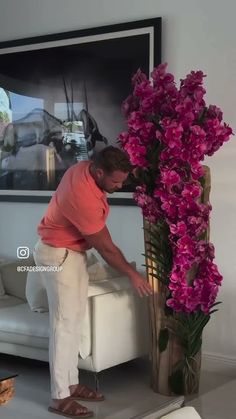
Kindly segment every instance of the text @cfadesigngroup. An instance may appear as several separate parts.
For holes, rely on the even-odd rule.
[[[16,268],[18,272],[45,272],[43,271],[50,272],[58,272],[62,271],[63,267],[61,266],[17,266],[17,268]]]

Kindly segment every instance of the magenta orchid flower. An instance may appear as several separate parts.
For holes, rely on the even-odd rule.
[[[155,224],[160,221],[165,222],[169,229],[169,243],[172,251],[173,259],[168,286],[170,294],[166,304],[176,312],[190,313],[200,310],[207,314],[215,301],[222,281],[222,277],[213,261],[215,256],[213,244],[206,242],[206,233],[209,226],[209,221],[211,206],[208,202],[202,203],[202,181],[204,173],[202,162],[206,156],[214,154],[230,137],[233,130],[223,122],[223,115],[221,109],[214,105],[206,106],[204,96],[206,92],[203,86],[204,75],[202,71],[192,71],[182,80],[178,89],[173,75],[167,72],[167,64],[161,64],[152,71],[151,80],[139,69],[132,79],[133,93],[122,103],[122,111],[127,119],[128,131],[121,133],[119,138],[121,146],[128,154],[133,165],[139,167],[143,172],[141,183],[136,189],[134,197],[144,216],[149,222]],[[194,278],[190,278],[192,271],[196,272]]]

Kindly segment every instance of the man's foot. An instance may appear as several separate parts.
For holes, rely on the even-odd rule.
[[[83,385],[77,384],[78,385],[74,385],[70,386],[70,391],[71,395],[70,397],[75,400],[94,401],[102,401],[104,400],[104,396],[100,393],[91,389],[88,387]]]
[[[88,410],[85,406],[83,406],[70,397],[67,397],[67,398],[59,400],[54,400],[52,401],[52,405],[48,408],[49,412],[55,413],[62,416],[75,419],[84,418],[88,418],[93,416],[93,412]]]

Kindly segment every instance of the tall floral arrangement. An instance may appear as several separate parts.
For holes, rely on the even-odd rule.
[[[128,130],[120,135],[121,146],[129,155],[131,163],[135,166],[138,183],[135,190],[134,197],[142,211],[144,218],[151,227],[148,242],[146,259],[155,263],[155,271],[152,271],[152,278],[160,281],[164,285],[165,295],[164,308],[166,319],[162,324],[158,339],[160,352],[165,350],[171,334],[175,334],[179,339],[183,352],[183,358],[175,365],[169,382],[176,393],[182,392],[186,381],[184,371],[201,347],[203,329],[216,309],[213,309],[222,278],[214,261],[214,245],[208,241],[210,203],[204,199],[205,182],[203,161],[205,156],[211,156],[231,137],[232,129],[223,122],[221,109],[213,105],[207,106],[204,99],[205,91],[203,84],[204,75],[202,71],[193,71],[180,81],[179,87],[177,87],[173,75],[167,72],[167,64],[162,64],[154,69],[149,80],[146,75],[139,70],[132,79],[133,92],[124,102],[122,107],[127,120]]]

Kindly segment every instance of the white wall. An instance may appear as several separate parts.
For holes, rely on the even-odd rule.
[[[39,0],[1,0],[0,29],[0,41],[47,34],[159,16],[163,16],[163,61],[169,62],[169,69],[178,79],[193,69],[202,69],[207,76],[206,82],[208,102],[217,104],[223,109],[225,118],[236,131],[236,49],[235,45],[236,33],[235,19],[236,11],[236,4],[234,0],[223,2],[212,0],[88,0]],[[235,168],[236,146],[234,138],[215,155],[207,161],[212,170],[212,188],[211,199],[213,207],[211,227],[211,236],[216,248],[216,261],[225,278],[219,298],[223,301],[220,311],[214,316],[206,330],[204,342],[205,351],[236,359],[236,335],[235,331],[236,311],[235,303],[236,287],[236,259],[234,254],[236,238],[236,179]],[[0,203],[0,253],[9,256],[15,253],[16,244],[21,243],[32,246],[36,237],[35,231],[36,225],[45,208],[43,204],[14,204]],[[143,261],[140,255],[143,250],[141,223],[142,219],[137,209],[112,207],[109,225],[116,242],[120,245],[129,259],[136,259],[140,265]]]

